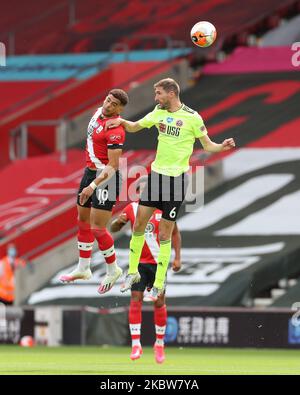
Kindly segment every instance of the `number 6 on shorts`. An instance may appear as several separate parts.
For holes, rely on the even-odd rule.
[[[174,219],[176,216],[176,207],[177,206],[173,207],[174,208],[170,211],[169,216],[170,218]]]

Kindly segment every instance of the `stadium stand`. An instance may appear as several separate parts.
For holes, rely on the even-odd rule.
[[[299,42],[300,38],[300,16],[296,16],[287,21],[283,20],[279,27],[277,27],[269,31],[259,39],[259,46],[264,47],[275,47],[286,46],[290,45],[294,42]]]
[[[231,56],[221,63],[208,64],[203,67],[203,71],[206,75],[221,74],[234,74],[262,72],[296,71],[291,61],[292,52],[290,47],[266,47],[262,48],[254,47],[238,47],[232,52]]]
[[[285,289],[282,295],[278,297],[274,300],[270,302],[269,306],[272,307],[287,307],[292,306],[295,302],[299,301],[300,291],[300,281],[297,281],[295,285],[295,279],[292,283],[293,285],[288,288],[285,283]]]
[[[247,33],[261,29],[261,25],[266,24],[270,15],[277,13],[282,16],[286,15],[290,9],[298,6],[300,2],[266,0],[262,1],[252,1],[251,8],[245,7],[237,13],[238,2],[234,0],[219,0],[198,2],[192,0],[182,3],[175,3],[171,8],[158,1],[147,3],[139,0],[135,0],[126,7],[119,7],[119,11],[115,14],[110,23],[103,23],[104,19],[96,15],[93,19],[89,18],[88,22],[82,21],[79,30],[84,36],[86,48],[90,51],[107,50],[112,42],[120,41],[127,42],[131,49],[144,45],[144,34],[157,34],[166,35],[176,40],[182,40],[191,47],[189,36],[185,33],[198,20],[200,14],[202,20],[211,20],[217,25],[220,39],[217,44],[218,48],[233,42],[239,43]],[[74,25],[72,29],[76,32],[78,26]],[[222,7],[222,15],[217,11]],[[118,26],[117,31],[112,23]],[[70,32],[70,40],[72,39],[72,32]]]
[[[14,54],[29,53],[52,53],[104,51],[109,50],[112,44],[119,42],[125,42],[132,47],[143,47],[143,35],[156,34],[165,35],[175,40],[183,40],[187,46],[192,46],[188,34],[191,26],[198,21],[200,14],[202,20],[210,20],[218,25],[219,39],[212,51],[219,49],[223,46],[232,46],[237,44],[246,43],[247,35],[270,27],[275,15],[278,19],[286,16],[299,9],[299,1],[283,0],[253,0],[250,7],[244,7],[237,12],[239,5],[238,0],[219,0],[198,2],[194,0],[182,2],[177,2],[168,7],[158,1],[153,1],[149,3],[139,0],[134,0],[129,3],[123,0],[111,2],[99,9],[99,3],[95,0],[79,1],[73,2],[73,10],[68,2],[51,1],[51,7],[44,13],[40,11],[46,8],[50,3],[45,0],[38,4],[31,0],[28,7],[16,5],[14,0],[5,6],[6,23],[1,26],[2,33],[1,40],[9,47],[9,32],[13,45]],[[148,42],[148,49],[154,45],[154,40],[152,44]],[[22,24],[25,15],[29,20]],[[52,28],[54,22],[57,28],[54,32]],[[160,44],[165,45],[164,39]]]
[[[39,39],[41,43],[40,53],[49,53],[46,47],[55,40],[57,42],[63,37],[66,28],[76,22],[77,18],[84,18],[94,14],[99,7],[99,2],[96,0],[76,1],[76,8],[74,8],[71,2],[67,1],[53,0],[54,1],[45,0],[37,1],[33,0],[29,0],[25,3],[21,3],[17,0],[12,0],[2,5],[0,19],[1,23],[0,34],[1,41],[5,43],[10,54],[26,54],[35,53],[34,48]],[[53,26],[57,27],[53,31]]]
[[[25,123],[34,120],[39,122],[52,121],[67,120],[71,121],[82,112],[93,110],[112,86],[122,86],[126,88],[132,83],[138,85],[149,79],[154,75],[176,66],[177,60],[171,61],[169,52],[157,54],[158,60],[130,62],[122,62],[123,57],[118,57],[111,65],[107,64],[107,56],[95,56],[93,62],[90,58],[88,64],[85,57],[83,62],[79,54],[78,58],[79,66],[70,73],[65,71],[74,60],[67,58],[53,57],[48,58],[48,65],[43,64],[42,60],[36,59],[34,64],[30,58],[19,66],[19,74],[17,66],[13,67],[11,73],[7,69],[5,78],[12,81],[0,82],[0,86],[7,92],[7,101],[3,100],[2,118],[0,122],[2,130],[2,140],[0,166],[5,166],[9,161],[9,141],[11,132]],[[51,152],[56,149],[55,129],[52,125],[46,126],[39,124],[38,127],[31,127],[29,131],[29,155],[35,155]],[[39,78],[38,82],[30,80],[35,73]],[[23,77],[29,80],[21,83],[16,82]],[[84,137],[84,133],[80,130],[80,141]],[[75,142],[73,129],[72,133],[71,142]],[[29,88],[25,96],[24,87]],[[40,71],[40,77],[36,71],[37,67]],[[156,55],[152,52],[152,56]]]

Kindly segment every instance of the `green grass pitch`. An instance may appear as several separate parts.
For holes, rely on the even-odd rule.
[[[45,347],[23,348],[18,346],[0,345],[0,374],[45,375],[49,374],[56,375],[64,374],[127,375],[143,374],[164,375],[182,375],[187,374],[194,375],[222,375],[261,374],[265,375],[272,374],[300,374],[300,350],[232,349],[180,348],[166,348],[166,361],[161,366],[155,362],[152,348],[145,346],[143,355],[139,360],[133,361],[129,360],[130,347],[113,347],[89,346],[75,347],[71,346],[57,347]]]

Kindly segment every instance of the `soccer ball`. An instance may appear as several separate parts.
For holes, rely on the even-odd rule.
[[[200,21],[193,26],[191,30],[191,38],[194,44],[200,47],[207,47],[213,44],[216,38],[217,34],[215,26],[211,23],[206,21]]]

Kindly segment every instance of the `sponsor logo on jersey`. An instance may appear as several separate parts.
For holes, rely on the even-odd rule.
[[[99,125],[99,123],[98,123],[96,118],[93,117],[90,122],[88,126],[87,133],[88,136],[91,136],[93,133],[94,129],[98,127]]]
[[[180,133],[180,127],[173,126],[169,126],[168,124],[166,134],[170,136],[178,137]]]
[[[167,119],[167,123],[172,123],[174,119],[174,118],[171,117],[167,117],[166,121]]]
[[[162,133],[166,133],[166,135],[174,137],[178,137],[180,133],[180,127],[173,126],[167,125],[166,125],[163,123],[159,123],[158,128],[159,132]]]
[[[200,128],[201,133],[202,132],[205,132],[206,130],[206,128],[203,124]]]
[[[110,138],[109,139],[112,141],[116,140],[120,140],[121,138],[121,136],[119,135],[112,135],[108,137]]]
[[[103,129],[103,125],[101,125],[96,129],[96,133],[99,134]]]

